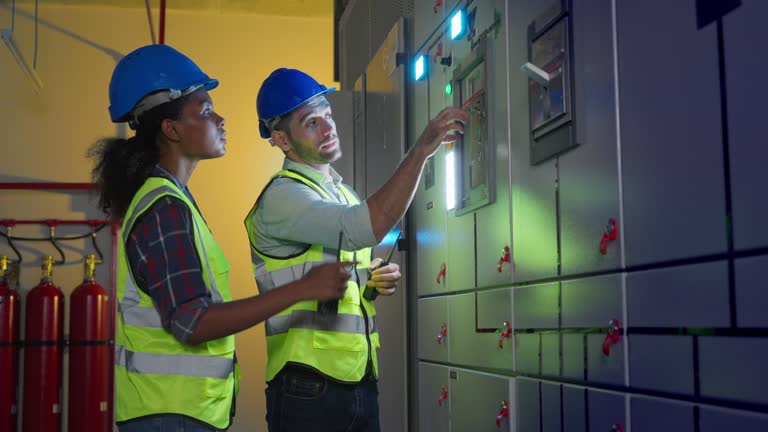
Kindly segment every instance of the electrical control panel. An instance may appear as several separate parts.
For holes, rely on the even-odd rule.
[[[446,170],[453,168],[453,175],[448,171],[448,181],[455,186],[453,207],[449,202],[448,209],[454,208],[456,216],[468,213],[495,201],[495,177],[493,171],[493,153],[489,131],[491,131],[489,111],[491,92],[488,86],[491,59],[489,45],[490,41],[486,36],[474,44],[473,50],[456,66],[453,72],[452,82],[454,99],[454,106],[460,106],[469,112],[470,116],[463,135],[448,152],[446,160]],[[450,189],[447,197],[452,198]]]

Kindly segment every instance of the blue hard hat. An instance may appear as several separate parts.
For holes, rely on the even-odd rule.
[[[167,45],[149,45],[137,49],[123,57],[114,69],[111,79],[109,89],[110,104],[109,109],[110,115],[113,122],[125,122],[130,120],[130,113],[139,101],[146,96],[160,90],[175,90],[182,91],[194,86],[203,86],[206,90],[210,90],[218,86],[218,80],[212,79],[207,75],[189,58],[175,49]]]
[[[299,70],[284,68],[274,70],[262,84],[257,97],[257,111],[259,119],[260,134],[262,138],[269,138],[271,134],[268,122],[284,116],[307,102],[314,97],[335,91],[334,87],[329,88],[319,83],[309,75]]]

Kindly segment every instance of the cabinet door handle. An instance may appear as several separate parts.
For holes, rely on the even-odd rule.
[[[503,267],[503,263],[510,263],[511,265],[511,251],[509,246],[505,246],[502,252],[502,255],[499,260],[497,266],[497,272],[501,273],[503,270],[502,265]]]
[[[621,330],[620,323],[618,319],[612,319],[609,323],[608,331],[602,345],[602,350],[605,356],[610,356],[611,347],[615,344],[619,342],[621,334]]]
[[[600,251],[602,255],[606,255],[609,242],[616,240],[617,236],[617,225],[615,219],[610,218],[604,230],[600,243]]]
[[[447,323],[443,323],[441,330],[438,334],[437,336],[437,340],[438,344],[442,344],[443,339],[447,336]]]
[[[441,406],[442,406],[443,401],[447,399],[448,397],[448,389],[446,385],[444,385],[440,396],[438,399],[438,405]]]
[[[501,333],[499,337],[498,344],[500,349],[503,349],[504,345],[504,339],[509,339],[511,336],[512,330],[510,322],[506,321],[503,323],[503,327],[498,330]]]
[[[496,425],[500,428],[504,419],[509,417],[509,409],[508,404],[506,400],[501,401],[501,408],[499,412],[496,417]]]
[[[434,14],[437,14],[438,12],[438,7],[442,5],[443,4],[443,0],[436,0],[435,5],[434,3],[433,10]]]
[[[441,265],[441,268],[438,274],[437,275],[437,283],[439,284],[441,283],[441,279],[445,277],[446,275],[446,265],[444,261]]]

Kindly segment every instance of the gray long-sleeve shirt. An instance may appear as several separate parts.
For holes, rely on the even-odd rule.
[[[372,228],[369,210],[365,200],[357,205],[348,204],[340,190],[342,179],[332,167],[328,176],[311,167],[285,159],[283,168],[299,172],[319,184],[334,200],[324,199],[313,189],[292,179],[278,178],[264,191],[259,207],[251,219],[255,228],[256,247],[260,252],[273,256],[286,257],[305,250],[307,244],[316,244],[335,249],[338,245],[339,231],[345,232],[342,247],[346,250],[355,250],[375,246],[377,242]]]

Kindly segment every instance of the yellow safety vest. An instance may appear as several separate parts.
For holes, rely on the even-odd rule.
[[[181,200],[188,206],[193,217],[195,246],[202,265],[203,277],[214,303],[231,301],[229,282],[229,264],[196,207],[173,182],[159,177],[150,177],[135,195],[125,216],[121,231],[122,239],[118,246],[117,300],[118,304],[115,363],[116,401],[116,418],[118,422],[155,414],[177,414],[189,416],[220,429],[228,428],[234,415],[235,399],[239,380],[239,371],[235,358],[235,337],[230,336],[191,346],[182,343],[162,327],[161,319],[150,297],[138,287],[129,267],[125,247],[129,235],[136,220],[159,199],[165,196],[172,196]]]
[[[284,310],[267,320],[265,324],[268,356],[266,378],[269,382],[289,362],[308,366],[338,381],[358,382],[364,377],[369,359],[372,363],[374,376],[378,376],[377,352],[379,337],[376,327],[376,311],[373,303],[363,298],[362,293],[368,279],[367,269],[371,261],[371,248],[356,251],[341,250],[341,261],[357,261],[358,265],[349,281],[344,297],[339,301],[338,314],[331,316],[317,314],[318,301],[302,301]],[[281,170],[270,180],[245,219],[245,225],[250,240],[253,269],[260,293],[265,293],[275,288],[300,279],[317,264],[337,262],[337,250],[317,245],[308,245],[304,251],[289,257],[275,257],[260,252],[255,245],[255,230],[252,221],[263,194],[276,178],[289,178],[304,184],[317,192],[322,199],[335,201],[321,186],[301,173],[291,170]],[[360,204],[359,200],[353,192],[342,185],[341,190],[349,204]]]

